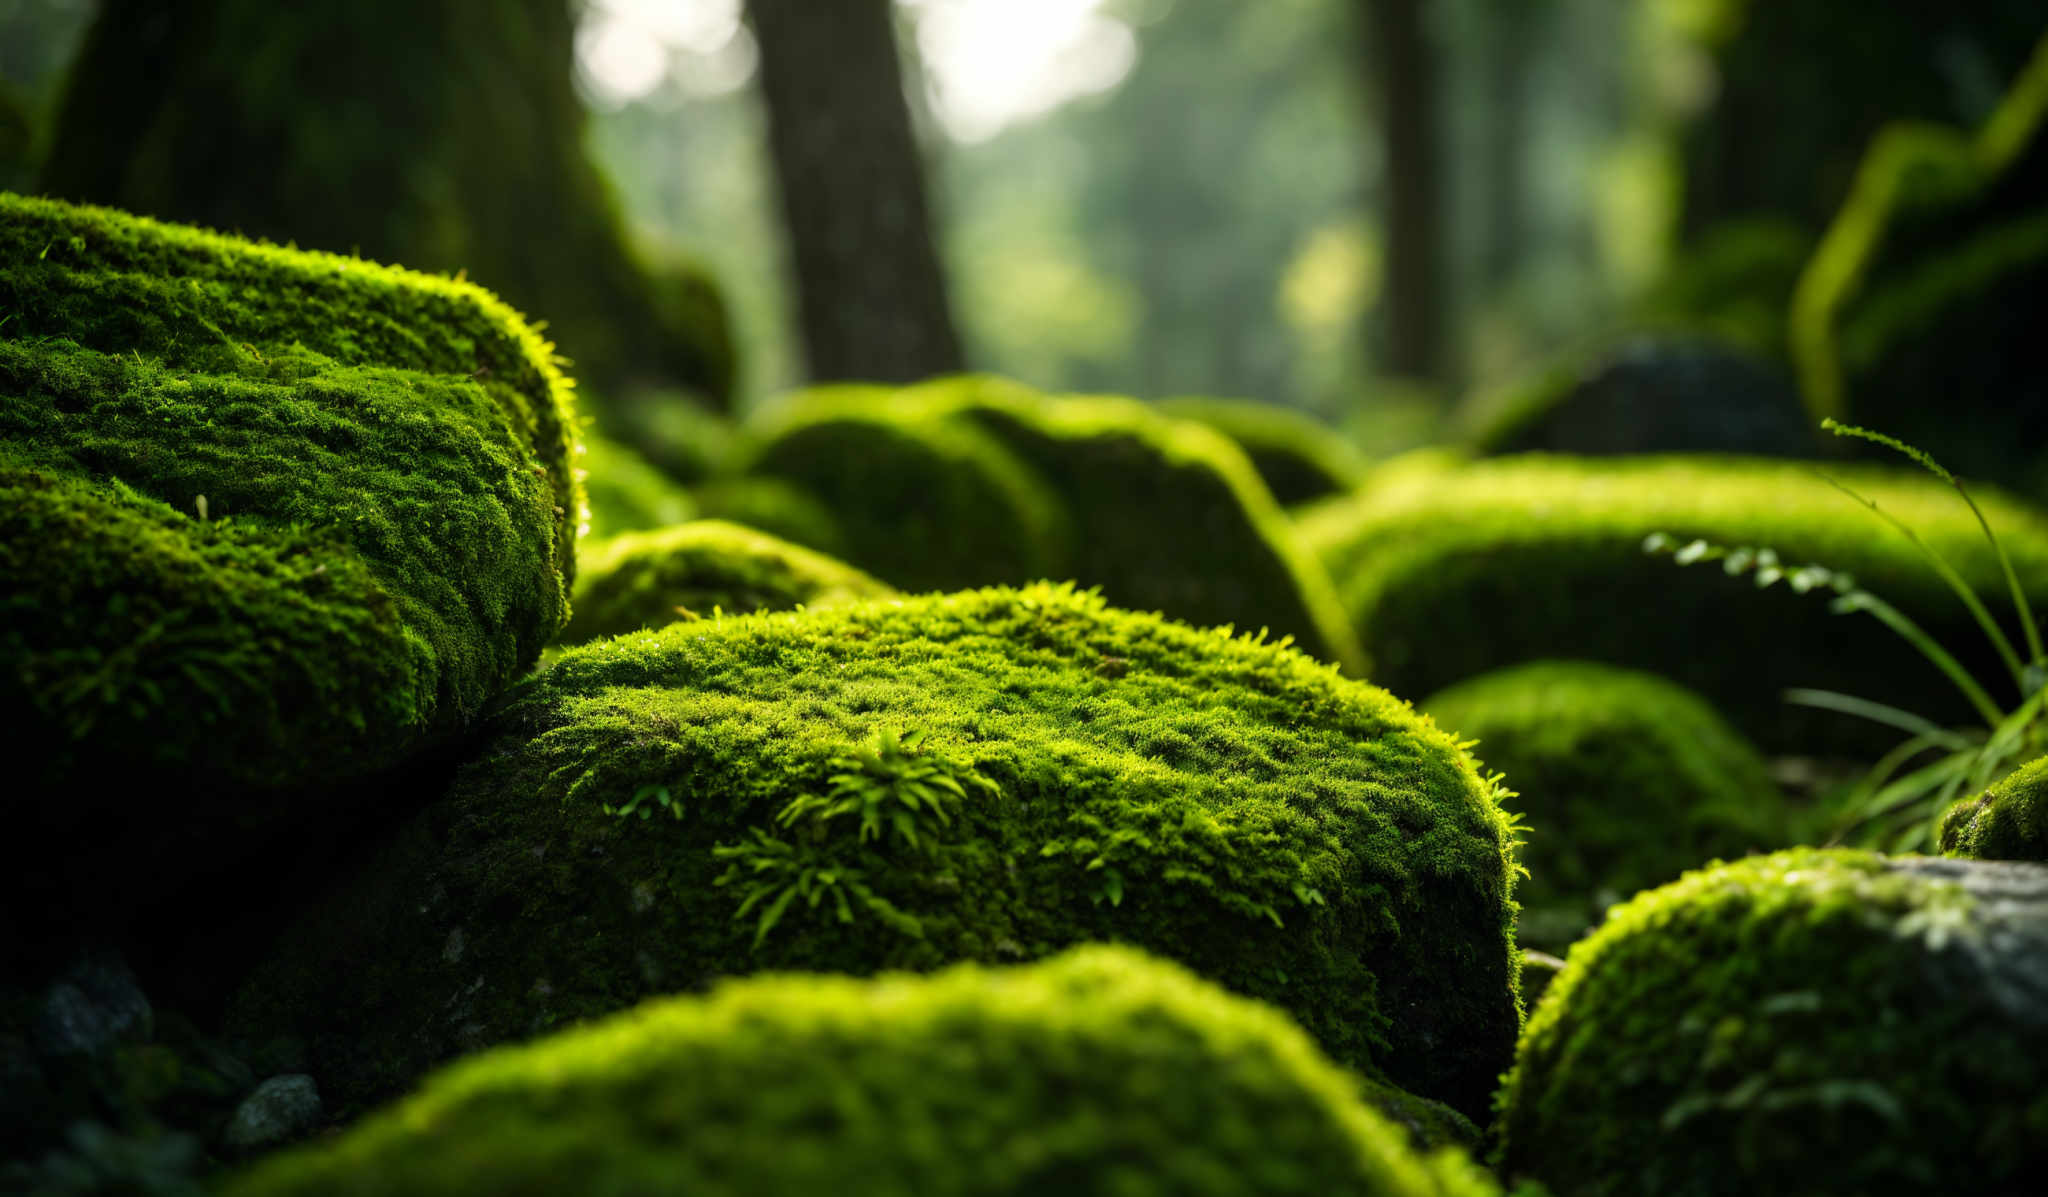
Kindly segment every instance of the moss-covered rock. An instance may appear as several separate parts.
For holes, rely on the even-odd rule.
[[[1310,653],[1355,671],[1362,659],[1324,571],[1299,545],[1289,524],[1241,450],[1203,425],[1161,416],[1137,400],[1107,396],[1048,397],[999,379],[973,376],[936,381],[896,394],[894,403],[946,414],[987,429],[1041,475],[1064,502],[1073,534],[1065,576],[1100,589],[1112,603],[1140,610],[1155,610],[1196,625],[1229,625],[1291,637]]]
[[[258,0],[184,0],[174,18],[153,0],[104,0],[69,76],[37,190],[47,194],[439,271],[463,271],[546,324],[583,381],[608,398],[647,382],[691,386],[721,405],[729,400],[734,367],[724,308],[712,281],[685,263],[646,264],[629,243],[613,194],[584,148],[585,113],[571,80],[576,8],[559,0],[364,0],[342,5],[277,5]],[[364,86],[367,79],[404,81],[390,86]]]
[[[310,811],[319,800],[460,731],[533,660],[565,619],[576,503],[566,388],[544,343],[514,314],[480,288],[346,259],[277,249],[94,209],[1,195],[0,202],[0,594],[0,711],[17,740],[8,856],[18,882],[90,867],[102,892],[150,891],[168,873],[224,851],[233,831]],[[131,870],[112,865],[121,843],[150,853]]]
[[[1484,1109],[1517,1027],[1510,839],[1492,791],[1453,740],[1398,700],[1291,650],[1115,609],[1067,587],[1033,586],[693,622],[571,649],[505,708],[495,741],[357,879],[285,938],[283,952],[240,1000],[239,1025],[259,1036],[279,1029],[311,1037],[323,1089],[348,1103],[394,1090],[443,1057],[733,974],[781,967],[851,972],[1037,958],[1079,941],[1121,940],[1177,959],[1230,988],[1284,1006],[1337,1058],[1473,1115]]]
[[[1810,752],[1830,744],[1870,747],[1865,724],[1837,715],[1789,707],[1779,697],[1789,687],[1821,687],[1886,702],[1939,719],[1972,717],[1946,679],[1892,632],[1867,615],[1831,615],[1827,599],[1724,574],[1715,566],[1683,570],[1643,549],[1650,533],[1775,549],[1787,568],[1812,562],[1841,570],[1915,620],[1986,677],[1999,676],[1998,661],[1961,604],[1905,540],[1798,464],[1739,459],[1661,458],[1592,460],[1528,456],[1450,468],[1395,470],[1348,501],[1319,507],[1296,524],[1305,541],[1320,553],[1364,642],[1374,680],[1398,693],[1426,695],[1462,679],[1522,661],[1561,657],[1596,660],[1656,672],[1700,693],[1766,750]],[[1846,466],[1831,473],[1874,500],[1950,560],[1995,610],[2006,583],[1976,521],[1950,489],[1919,473]],[[2048,517],[1987,489],[1976,494],[2028,593],[2048,593]]]
[[[2020,767],[1976,797],[1959,801],[1944,814],[1939,831],[1939,845],[1945,854],[1983,860],[2010,860],[2048,862],[2048,757],[2042,757]]]
[[[738,431],[734,424],[692,392],[674,389],[658,389],[629,394],[617,403],[606,405],[611,420],[605,432],[635,450],[667,476],[685,485],[697,485],[722,475],[737,447]]]
[[[1276,501],[1287,508],[1350,490],[1362,480],[1368,467],[1363,454],[1340,430],[1300,410],[1265,402],[1182,396],[1157,402],[1154,409],[1173,418],[1198,422],[1224,435],[1243,451]]]
[[[756,475],[718,478],[691,490],[701,518],[714,518],[752,528],[835,557],[846,557],[846,538],[838,518],[822,501],[799,486],[777,478]]]
[[[1521,855],[1531,878],[1519,887],[1521,943],[1558,952],[1596,922],[1608,906],[1707,862],[1786,844],[1785,805],[1757,750],[1700,697],[1656,675],[1591,663],[1543,661],[1497,670],[1446,689],[1421,704],[1440,726],[1471,742],[1484,769],[1501,771],[1520,800],[1507,803],[1526,818],[1529,845]]]
[[[2036,865],[1993,864],[1802,850],[1702,870],[1626,904],[1579,947],[1530,1020],[1502,1098],[1502,1156],[1509,1175],[1534,1177],[1558,1192],[1598,1195],[1885,1193],[2032,1194],[2048,1162],[2048,870]]]
[[[458,1064],[337,1141],[271,1160],[227,1186],[230,1197],[363,1193],[407,1197],[481,1192],[934,1194],[1356,1194],[1377,1197],[1481,1197],[1498,1191],[1471,1162],[1450,1151],[1424,1159],[1402,1144],[1400,1132],[1358,1101],[1350,1079],[1282,1016],[1138,953],[1098,945],[1025,968],[957,967],[931,977],[773,977],[726,984],[707,997],[655,1001],[604,1022]]]
[[[793,398],[768,422],[749,430],[755,445],[741,462],[742,471],[795,484],[835,513],[847,560],[906,590],[944,590],[1057,576],[1066,557],[1066,515],[1047,484],[989,433],[936,411],[899,403],[890,391],[877,387],[823,387]]]
[[[659,627],[681,620],[828,605],[894,594],[890,587],[840,561],[737,524],[706,520],[584,543],[580,551],[582,567],[574,601],[574,614],[561,639],[567,644]]]
[[[578,464],[587,497],[587,517],[579,527],[585,537],[604,538],[627,532],[664,528],[686,522],[696,517],[697,507],[689,492],[630,448],[599,435],[586,432],[582,439],[582,452]]]
[[[1664,334],[1629,337],[1596,351],[1574,354],[1509,390],[1481,398],[1469,418],[1478,425],[1471,437],[1475,448],[1485,454],[1544,452],[1601,455],[1694,452],[1796,457],[1816,456],[1819,446],[1796,388],[1769,363],[1698,336]]]

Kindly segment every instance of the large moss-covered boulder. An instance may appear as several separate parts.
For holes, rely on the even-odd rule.
[[[1296,526],[1327,564],[1370,658],[1370,677],[1398,693],[1425,695],[1465,678],[1518,662],[1561,656],[1655,671],[1699,693],[1767,751],[1812,752],[1832,745],[1862,749],[1873,746],[1863,721],[1790,707],[1779,698],[1788,687],[1820,687],[1883,702],[1939,719],[1974,717],[1946,679],[1907,644],[1869,615],[1831,613],[1827,594],[1794,594],[1785,579],[1760,590],[1755,575],[1727,576],[1717,564],[1678,569],[1670,556],[1644,553],[1649,535],[1774,549],[1786,569],[1812,562],[1842,571],[1902,611],[1987,678],[2000,676],[1999,661],[1963,606],[1906,540],[1802,465],[1755,460],[1698,458],[1574,459],[1531,455],[1456,467],[1391,471],[1351,499],[1319,507]],[[1995,611],[2006,582],[1976,520],[1952,490],[1917,472],[1846,466],[1829,473],[1871,498],[1949,560]],[[2048,516],[1986,488],[1974,492],[2029,593],[2048,593]]]
[[[1358,1194],[1363,1197],[1479,1197],[1499,1191],[1471,1162],[1452,1152],[1420,1158],[1356,1094],[1352,1081],[1277,1011],[1231,996],[1178,968],[1123,949],[1088,946],[1027,968],[956,967],[929,978],[894,974],[870,980],[795,975],[728,983],[707,997],[658,1000],[604,1022],[458,1064],[338,1140],[271,1160],[226,1186],[230,1197],[359,1193],[411,1197],[472,1193],[794,1193],[974,1195]]]
[[[312,813],[322,801],[467,729],[489,701],[530,666],[565,618],[576,505],[567,392],[545,344],[511,311],[478,287],[331,256],[300,253],[88,208],[0,195],[0,710],[14,736],[6,862],[14,883],[47,881],[84,868],[101,896],[150,892],[167,876],[220,856],[241,831]],[[114,866],[124,843],[148,851],[131,869]]]
[[[836,514],[808,490],[782,479],[760,475],[717,477],[691,490],[700,518],[715,519],[746,526],[835,557],[846,557],[848,539]]]
[[[2017,769],[1979,795],[1959,801],[1942,816],[1938,841],[1944,854],[1983,860],[2010,860],[2048,862],[2048,757],[2041,757]]]
[[[580,548],[581,569],[574,600],[574,614],[562,637],[566,644],[653,628],[684,620],[829,605],[894,594],[892,588],[840,561],[748,528],[722,521],[706,520],[584,543]]]
[[[835,517],[847,560],[906,590],[941,590],[1059,576],[1067,556],[1067,514],[1046,482],[990,433],[938,412],[901,406],[885,387],[824,387],[794,398],[768,421],[748,430],[755,447],[741,461],[742,471],[787,482],[820,501]]]
[[[1450,687],[1421,704],[1442,727],[1471,742],[1485,770],[1502,772],[1528,829],[1523,861],[1531,876],[1519,889],[1521,943],[1558,952],[1596,922],[1608,906],[1708,861],[1786,844],[1786,807],[1758,751],[1700,697],[1656,675],[1587,662],[1539,661],[1495,671]]]
[[[578,465],[587,500],[586,515],[578,529],[585,537],[604,538],[627,532],[660,529],[695,519],[698,506],[688,491],[632,449],[595,433],[584,433]]]
[[[1287,508],[1352,489],[1362,480],[1368,467],[1363,454],[1340,430],[1303,411],[1267,402],[1199,397],[1180,397],[1159,401],[1154,409],[1171,417],[1203,424],[1227,437],[1243,451],[1276,501]]]
[[[1517,386],[1479,399],[1468,419],[1475,424],[1473,446],[1485,454],[1544,452],[1604,456],[1655,453],[1718,453],[1797,457],[1815,456],[1820,445],[1795,387],[1775,366],[1744,351],[1698,336],[1668,334],[1628,337],[1594,351],[1573,354]]]
[[[1599,1195],[1885,1193],[2033,1194],[2048,1163],[2048,867],[1802,850],[1702,870],[1628,903],[1578,947],[1530,1020],[1502,1098],[1502,1157],[1508,1174],[1539,1179],[1556,1192]]]
[[[712,280],[686,263],[648,264],[630,243],[611,190],[584,148],[586,115],[571,78],[577,6],[558,0],[362,0],[345,4],[282,5],[260,0],[184,0],[174,11],[152,0],[103,0],[68,80],[37,189],[47,194],[439,271],[464,271],[546,325],[583,380],[605,397],[622,396],[637,383],[667,383],[693,387],[721,406],[729,401],[735,364],[724,307]]]
[[[308,1035],[324,1090],[347,1102],[395,1090],[444,1057],[729,975],[779,967],[853,972],[1039,958],[1075,942],[1116,939],[1168,955],[1237,991],[1282,1005],[1336,1057],[1476,1117],[1484,1111],[1518,1025],[1509,834],[1492,790],[1453,739],[1391,696],[1288,649],[1115,609],[1070,588],[1037,585],[685,623],[568,650],[505,709],[493,739],[441,800],[405,827],[379,860],[297,928],[238,1005],[244,1033]]]

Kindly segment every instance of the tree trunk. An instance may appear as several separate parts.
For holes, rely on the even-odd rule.
[[[721,404],[729,397],[733,365],[723,307],[710,281],[687,269],[650,271],[629,248],[610,188],[584,150],[585,113],[572,88],[573,13],[568,0],[352,0],[345,4],[281,4],[273,0],[103,0],[62,100],[40,187],[49,194],[435,271],[461,271],[540,321],[590,389],[612,396],[641,384],[682,384]]]
[[[1360,0],[1367,69],[1376,91],[1385,155],[1386,197],[1384,363],[1389,373],[1430,380],[1442,378],[1443,269],[1442,222],[1445,206],[1437,140],[1437,66],[1423,21],[1424,0]]]
[[[760,51],[762,84],[800,303],[800,322],[810,377],[816,381],[906,382],[962,369],[962,356],[931,231],[921,163],[910,120],[895,44],[890,0],[747,0]]]

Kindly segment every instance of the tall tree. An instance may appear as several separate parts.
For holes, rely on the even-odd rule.
[[[960,370],[963,360],[932,235],[921,160],[905,98],[889,0],[747,0],[760,52],[762,85],[799,296],[800,322],[810,376],[815,380],[907,381]]]
[[[646,383],[688,384],[718,402],[729,393],[732,365],[722,305],[708,280],[685,268],[651,272],[628,248],[608,185],[583,150],[585,114],[571,84],[575,20],[570,0],[352,0],[345,4],[281,4],[271,0],[105,0],[70,76],[40,187],[51,194],[434,270],[462,270],[540,321],[587,385],[608,394]]]
[[[1372,85],[1385,153],[1385,239],[1384,366],[1392,374],[1435,380],[1444,374],[1444,267],[1443,220],[1446,208],[1439,150],[1438,105],[1438,65],[1425,20],[1426,0],[1356,0],[1366,68]]]

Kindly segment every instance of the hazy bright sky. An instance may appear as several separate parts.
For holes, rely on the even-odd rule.
[[[933,109],[950,137],[977,142],[1083,95],[1104,91],[1120,83],[1136,59],[1136,40],[1128,25],[1099,11],[1104,0],[896,0],[914,17],[918,50],[928,75]],[[741,0],[592,0],[577,42],[578,66],[587,92],[596,103],[617,106],[650,94],[671,75],[687,93],[721,95],[750,82],[758,53],[741,20]]]

